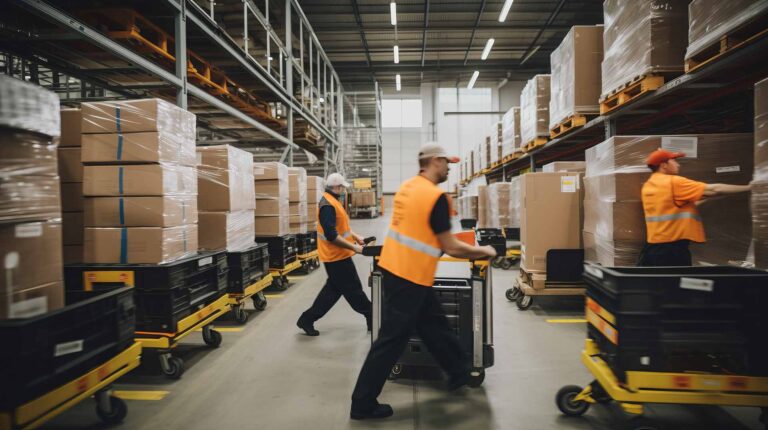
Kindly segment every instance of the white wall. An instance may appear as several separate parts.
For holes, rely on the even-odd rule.
[[[499,111],[507,111],[510,107],[520,106],[520,95],[527,81],[510,81],[506,84],[498,89],[499,104],[498,105]]]
[[[384,128],[382,131],[383,146],[382,161],[383,193],[395,193],[402,182],[418,173],[418,150],[422,144],[422,131],[418,128]]]

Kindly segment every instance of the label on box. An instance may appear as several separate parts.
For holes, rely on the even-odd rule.
[[[198,261],[198,266],[201,267],[206,266],[204,265],[212,264],[213,260],[213,257],[207,257],[199,260]]]
[[[28,318],[43,314],[48,311],[48,297],[38,297],[10,304],[8,314],[10,318]]]
[[[680,288],[699,291],[709,292],[713,292],[714,288],[714,280],[702,279],[688,278],[682,277],[680,280]]]
[[[54,357],[59,357],[65,355],[76,353],[83,351],[84,340],[78,340],[77,341],[73,341],[57,344],[54,351]]]
[[[562,176],[561,179],[561,193],[575,193],[578,188],[578,176]]]
[[[662,149],[674,152],[680,152],[684,153],[686,158],[697,158],[698,138],[690,136],[663,136],[661,140]]]
[[[260,176],[265,174],[265,169],[263,168],[254,168],[254,176]]]
[[[15,238],[27,238],[38,237],[42,236],[43,232],[43,225],[39,222],[34,223],[20,224],[15,226]]]
[[[740,172],[740,166],[736,165],[738,166],[730,166],[718,167],[715,169],[717,174],[723,173],[736,172]]]

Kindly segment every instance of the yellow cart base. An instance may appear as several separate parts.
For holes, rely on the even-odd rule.
[[[236,294],[230,293],[228,296],[230,305],[235,321],[241,324],[246,324],[249,315],[245,310],[245,300],[252,299],[255,310],[260,311],[265,309],[267,305],[267,300],[262,291],[273,283],[273,275],[269,273],[258,281],[244,289],[243,294]]]
[[[110,387],[116,380],[139,365],[142,348],[141,344],[137,342],[130,347],[106,362],[87,373],[61,386],[50,392],[20,406],[11,411],[0,411],[0,430],[33,429],[39,427],[87,398],[94,396],[97,403],[97,415],[108,424],[116,424],[122,421],[127,413],[127,407],[122,400],[112,395]]]
[[[271,287],[279,291],[284,291],[288,289],[289,283],[287,276],[288,274],[302,267],[302,262],[298,259],[282,268],[271,268],[270,272],[272,275],[273,279]]]
[[[298,255],[298,259],[301,263],[303,268],[305,268],[308,273],[320,267],[319,255],[317,250],[314,250],[306,254]]]

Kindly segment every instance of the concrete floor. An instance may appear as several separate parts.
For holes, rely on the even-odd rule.
[[[494,271],[494,310],[496,365],[487,371],[485,382],[479,389],[464,388],[457,393],[444,393],[439,382],[403,379],[387,383],[379,401],[391,403],[396,413],[391,419],[375,422],[356,422],[349,419],[350,394],[370,343],[364,320],[342,301],[315,326],[322,332],[318,338],[305,337],[294,324],[298,315],[310,305],[326,278],[323,268],[307,276],[295,278],[289,290],[270,299],[266,311],[252,314],[251,319],[242,329],[228,321],[217,322],[217,327],[226,329],[222,346],[215,350],[207,349],[199,335],[191,335],[176,352],[186,360],[187,371],[181,380],[171,381],[161,376],[154,357],[145,354],[146,364],[118,382],[116,389],[164,397],[159,400],[128,400],[129,412],[122,429],[350,429],[373,428],[402,429],[613,429],[638,427],[640,421],[630,422],[618,410],[595,406],[582,418],[566,418],[559,413],[554,403],[555,393],[564,385],[589,383],[591,378],[578,359],[585,333],[582,323],[550,323],[547,319],[583,318],[579,300],[541,300],[528,311],[520,311],[503,297],[515,271]],[[741,408],[658,406],[646,408],[646,416],[655,429],[759,429],[757,410]],[[96,417],[92,402],[83,402],[43,428],[60,430],[105,428]],[[353,229],[363,235],[381,235],[386,226],[386,219],[352,221]],[[370,264],[364,256],[355,258],[360,278],[366,283]]]

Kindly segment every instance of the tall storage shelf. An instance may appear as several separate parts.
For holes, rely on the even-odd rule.
[[[367,180],[370,179],[370,188],[375,192],[375,205],[377,213],[381,213],[382,181],[382,143],[381,120],[381,95],[377,85],[374,92],[359,92],[349,93],[351,112],[350,119],[343,129],[341,138],[343,166],[343,172],[348,180],[353,183],[355,179],[362,179],[367,188]]]

